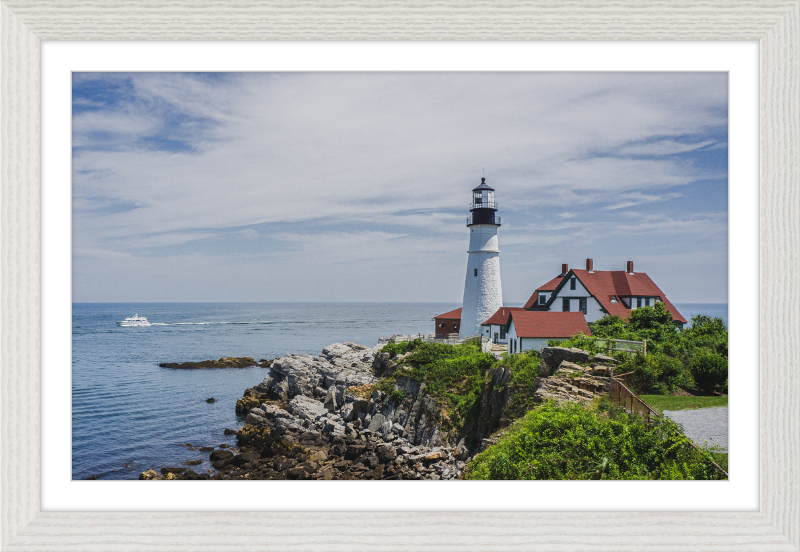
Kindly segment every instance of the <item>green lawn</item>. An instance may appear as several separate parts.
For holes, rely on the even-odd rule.
[[[728,406],[728,396],[680,396],[658,395],[641,395],[641,399],[662,415],[664,410],[681,410]]]

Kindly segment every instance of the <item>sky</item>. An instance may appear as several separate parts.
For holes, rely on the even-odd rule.
[[[318,73],[73,73],[73,302],[295,301],[332,302],[461,302],[466,274],[470,193],[484,175],[495,191],[502,223],[498,231],[504,304],[522,304],[537,287],[560,273],[562,262],[579,269],[592,257],[595,270],[622,270],[631,259],[637,272],[646,272],[672,302],[727,302],[728,152],[728,85],[726,73]]]

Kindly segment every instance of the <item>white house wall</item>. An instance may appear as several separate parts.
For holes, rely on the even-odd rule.
[[[527,351],[532,350],[541,351],[542,348],[547,345],[549,338],[521,338],[520,351]]]
[[[576,278],[576,289],[571,291],[569,281],[567,281],[558,293],[552,303],[549,310],[552,312],[559,312],[563,310],[562,303],[563,298],[570,298],[570,312],[579,312],[580,298],[587,298],[587,311],[585,315],[586,321],[590,323],[604,317],[605,313],[601,310],[601,306],[597,300],[589,292],[583,285],[580,280]]]

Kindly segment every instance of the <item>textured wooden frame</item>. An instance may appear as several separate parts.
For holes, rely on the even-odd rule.
[[[0,351],[2,367],[0,486],[2,493],[2,550],[344,550],[403,549],[426,550],[796,550],[800,549],[800,267],[800,5],[799,1],[675,0],[667,2],[622,0],[544,1],[426,1],[188,0],[88,1],[2,0],[2,92],[1,300]],[[42,40],[88,40],[264,40],[376,40],[477,40],[758,40],[760,44],[761,141],[760,240],[761,316],[760,511],[743,513],[359,513],[53,513],[40,511],[40,46]]]

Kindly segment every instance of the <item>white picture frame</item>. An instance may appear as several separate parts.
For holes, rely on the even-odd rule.
[[[0,471],[2,550],[406,550],[735,550],[800,551],[800,322],[800,217],[800,2],[748,2],[728,0],[657,2],[640,1],[563,3],[552,1],[479,2],[473,1],[330,2],[221,0],[200,2],[191,0],[122,2],[99,0],[84,2],[19,0],[1,2],[2,192],[0,199],[1,250],[0,327],[1,394]],[[210,40],[273,40],[758,40],[760,45],[761,105],[760,240],[760,388],[760,512],[568,512],[554,513],[424,512],[208,513],[164,512],[41,512],[40,433],[40,48],[42,40]]]

